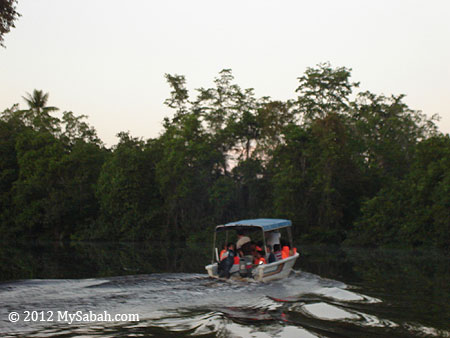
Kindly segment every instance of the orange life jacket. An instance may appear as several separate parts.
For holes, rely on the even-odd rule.
[[[289,247],[287,246],[283,246],[282,251],[282,259],[288,258],[289,256]]]
[[[224,249],[222,250],[221,251],[219,256],[220,260],[222,260],[227,257],[223,255],[228,251]]]
[[[256,265],[262,264],[266,264],[266,261],[264,257],[259,257],[261,258],[255,258],[254,263]]]

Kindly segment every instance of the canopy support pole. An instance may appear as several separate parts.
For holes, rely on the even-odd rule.
[[[215,251],[216,235],[217,234],[215,230],[214,233],[213,245],[212,250],[212,257],[211,264],[215,263],[214,262]]]
[[[265,233],[263,229],[264,228],[260,228],[262,229],[263,237],[263,245],[264,245],[263,249],[266,255],[267,255],[267,247],[266,242]]]

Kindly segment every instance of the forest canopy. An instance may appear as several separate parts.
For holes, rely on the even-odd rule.
[[[165,74],[172,92],[164,103],[174,111],[173,116],[164,118],[163,130],[158,138],[144,139],[120,131],[118,143],[110,148],[106,147],[86,118],[48,105],[49,94],[37,89],[23,97],[27,107],[21,110],[18,104],[4,110],[0,116],[0,234],[5,238],[59,240],[185,240],[203,235],[214,225],[238,219],[260,217],[276,217],[292,219],[295,241],[370,246],[429,246],[450,249],[450,137],[439,132],[433,118],[410,108],[403,101],[404,95],[386,96],[359,90],[359,83],[351,81],[351,69],[323,63],[307,69],[299,78],[294,98],[284,101],[256,96],[254,90],[236,85],[231,69],[224,69],[215,78],[213,88],[198,88],[194,97],[187,89],[185,76]]]

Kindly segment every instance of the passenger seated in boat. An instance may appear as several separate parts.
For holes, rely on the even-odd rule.
[[[261,250],[255,252],[254,265],[267,264],[267,263],[264,257],[264,252]]]
[[[269,265],[271,263],[272,263],[276,261],[276,258],[273,252],[272,251],[272,247],[269,245],[267,245],[267,250],[268,254],[267,257]]]
[[[255,245],[253,244],[249,241],[249,242],[244,243],[240,249],[242,252],[242,256],[253,256],[253,254],[255,249]]]
[[[235,262],[235,255],[236,257],[235,250],[234,252],[235,247],[234,243],[228,243],[227,248],[227,250],[223,256],[218,266],[218,271],[219,277],[223,277],[227,278],[231,277],[229,272],[231,268]]]
[[[247,236],[244,235],[242,231],[238,231],[237,236],[238,236],[238,240],[236,244],[236,249],[238,250],[245,244],[251,241],[251,239]]]
[[[256,251],[263,251],[263,243],[264,242],[260,241],[256,243],[255,246]]]
[[[277,262],[278,261],[283,259],[281,249],[280,244],[275,244],[274,247],[274,254]]]
[[[290,255],[290,247],[288,245],[284,245],[282,248],[282,259],[288,258]]]
[[[227,251],[227,244],[225,243],[222,250],[221,251],[219,256],[220,262],[224,257],[225,259],[224,255]]]

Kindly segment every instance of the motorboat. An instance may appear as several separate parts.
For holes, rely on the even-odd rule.
[[[219,250],[217,246],[218,237],[225,233],[225,239],[223,243],[228,243],[230,238],[231,240],[236,239],[236,234],[241,233],[251,236],[253,240],[262,235],[262,239],[260,242],[266,249],[266,238],[270,237],[269,232],[287,232],[289,244],[289,256],[280,259],[268,264],[253,264],[253,257],[250,255],[243,255],[242,251],[239,257],[238,264],[234,264],[228,272],[228,276],[233,279],[253,280],[260,282],[266,282],[288,277],[299,255],[293,247],[291,228],[293,223],[290,220],[280,219],[258,218],[260,219],[254,219],[242,220],[221,225],[215,226],[211,264],[205,266],[209,276],[213,278],[220,278],[220,263]],[[266,253],[266,261],[268,262],[269,253]]]

